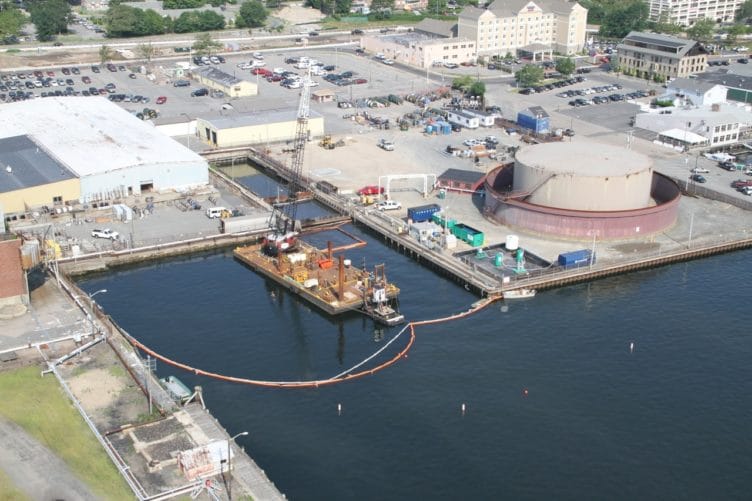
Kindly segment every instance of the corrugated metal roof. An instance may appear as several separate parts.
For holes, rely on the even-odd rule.
[[[243,80],[236,77],[216,68],[212,67],[206,67],[197,71],[204,77],[209,79],[217,83],[227,86],[231,86],[243,82]]]
[[[32,139],[24,135],[0,139],[0,192],[4,193],[26,188],[52,183],[74,178],[76,177],[68,168],[48,154],[44,148],[35,143]]]
[[[27,135],[79,177],[83,177],[140,165],[156,165],[168,163],[205,163],[205,159],[103,97],[49,97],[0,105],[0,138]]]

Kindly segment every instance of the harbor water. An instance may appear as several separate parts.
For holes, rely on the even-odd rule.
[[[307,390],[261,388],[212,380],[157,363],[158,377],[176,375],[189,386],[203,385],[207,406],[230,433],[250,432],[238,440],[290,500],[477,499],[746,499],[752,487],[752,436],[749,431],[752,342],[749,308],[752,285],[745,274],[752,252],[743,251],[539,293],[534,299],[496,304],[463,320],[416,328],[416,342],[406,358],[382,372],[355,381]],[[207,371],[261,380],[295,381],[327,378],[353,366],[384,345],[400,329],[380,327],[356,314],[331,319],[243,266],[227,250],[149,264],[82,279],[80,285],[88,292],[106,288],[96,299],[123,329],[163,355]],[[401,288],[401,309],[408,320],[430,319],[465,310],[478,298],[458,285],[390,249],[357,228],[346,228],[370,243],[347,254],[355,266],[386,264],[387,276]],[[379,360],[385,360],[407,344],[407,337],[398,339]]]

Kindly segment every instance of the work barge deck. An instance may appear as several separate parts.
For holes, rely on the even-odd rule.
[[[263,244],[256,244],[239,247],[234,250],[234,257],[258,273],[271,280],[311,303],[329,315],[339,315],[347,312],[358,311],[372,317],[376,320],[380,320],[373,310],[374,291],[381,291],[382,297],[385,301],[396,299],[400,291],[396,285],[387,281],[383,265],[377,265],[373,271],[351,266],[342,253],[337,256],[333,253],[344,250],[329,245],[325,252],[301,241],[295,252],[281,253],[274,257],[265,255],[263,251]]]

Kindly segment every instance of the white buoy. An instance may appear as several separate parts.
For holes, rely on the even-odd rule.
[[[338,416],[342,415],[341,414],[342,408],[342,404],[340,403],[337,404],[337,408]]]
[[[634,351],[634,342],[630,342],[630,353],[633,353]]]
[[[466,405],[467,404],[463,403],[461,405],[461,412],[463,416],[465,415],[466,411]]]

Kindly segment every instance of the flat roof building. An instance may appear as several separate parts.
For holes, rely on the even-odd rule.
[[[200,139],[214,147],[231,147],[293,140],[296,134],[297,126],[297,112],[293,110],[272,110],[268,111],[245,114],[232,113],[227,115],[211,117],[201,117],[197,118],[196,131]],[[309,138],[320,137],[324,135],[324,117],[311,110],[308,122]]]
[[[205,68],[196,69],[192,71],[193,78],[202,84],[214,90],[223,92],[226,96],[234,98],[243,97],[254,96],[258,94],[258,89],[256,84],[236,77],[214,67],[203,67]]]
[[[660,21],[677,24],[688,27],[692,25],[699,20],[708,19],[717,23],[734,22],[735,14],[744,2],[740,0],[704,0],[700,2],[689,2],[685,0],[647,0],[650,19],[654,21]]]
[[[100,97],[47,97],[49,98],[5,104],[0,109],[0,138],[27,137],[57,163],[78,178],[79,188],[77,199],[82,203],[113,199],[149,191],[180,190],[206,185],[208,181],[208,164],[204,159],[108,100]],[[27,150],[26,155],[36,155],[36,148],[32,151]],[[5,145],[21,144],[10,141]],[[63,201],[70,201],[64,196]]]

